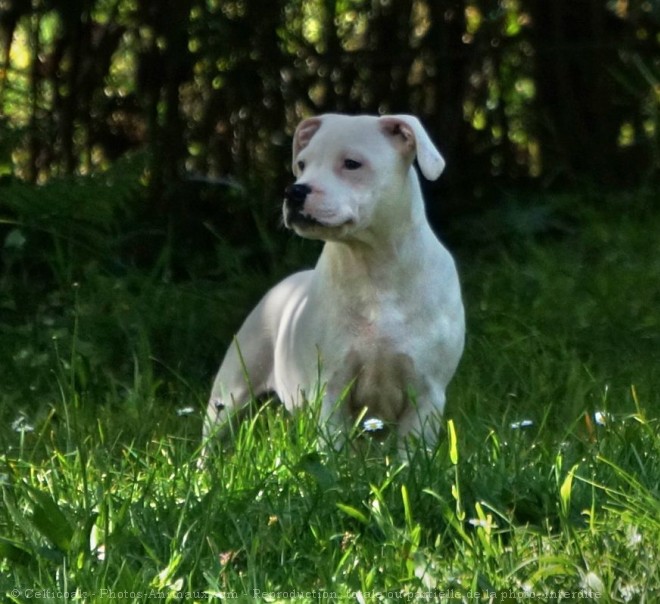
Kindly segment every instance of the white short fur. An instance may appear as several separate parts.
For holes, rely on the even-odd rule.
[[[321,423],[334,434],[344,434],[361,412],[365,418],[380,418],[402,437],[412,432],[433,443],[445,404],[445,390],[457,367],[464,346],[464,313],[458,277],[453,258],[432,232],[427,220],[414,162],[415,157],[424,176],[435,181],[441,174],[445,163],[416,117],[403,115],[381,117],[328,114],[303,121],[296,130],[293,142],[293,172],[298,180],[288,191],[283,209],[285,225],[303,237],[326,241],[315,269],[296,273],[273,287],[249,315],[228,350],[216,377],[208,407],[205,429],[206,438],[259,393],[274,391],[289,410],[297,407],[322,389]]]

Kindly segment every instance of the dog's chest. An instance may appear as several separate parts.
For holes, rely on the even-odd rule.
[[[364,408],[368,409],[369,416],[376,417],[386,422],[396,422],[408,405],[417,380],[414,363],[411,356],[396,349],[394,342],[388,339],[373,341],[373,345],[353,348],[349,350],[344,360],[343,373],[349,378],[352,385],[346,402],[352,416],[357,417]]]
[[[354,288],[344,286],[325,293],[326,297],[309,306],[317,311],[312,315],[315,325],[313,331],[323,335],[317,342],[329,374],[328,387],[333,396],[338,396],[350,385],[345,401],[346,409],[355,420],[367,408],[367,416],[377,418],[387,423],[397,423],[416,395],[424,396],[426,392],[423,374],[427,364],[420,356],[426,352],[432,338],[426,328],[423,293],[402,289],[375,287],[365,280],[354,284]]]
[[[396,299],[383,297],[375,301],[370,301],[344,308],[342,315],[337,322],[345,341],[349,342],[349,346],[369,355],[368,351],[381,348],[384,342],[388,342],[387,348],[405,348],[411,337],[415,332],[416,313],[409,303],[406,309],[406,302]]]

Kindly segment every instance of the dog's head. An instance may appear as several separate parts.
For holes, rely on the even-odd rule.
[[[444,167],[444,161],[417,118],[406,114],[380,117],[327,114],[305,120],[296,129],[293,141],[293,171],[297,181],[286,189],[283,211],[285,225],[304,237],[328,240],[341,240],[371,228],[384,228],[388,225],[395,225],[411,214],[411,203],[422,203],[417,188],[417,178],[412,164],[416,157],[421,173],[430,180],[438,179]]]

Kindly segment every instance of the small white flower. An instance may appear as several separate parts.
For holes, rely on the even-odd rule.
[[[28,423],[26,416],[21,415],[13,421],[11,425],[11,429],[16,432],[25,433],[34,431],[34,427]]]
[[[628,584],[626,585],[622,585],[618,587],[618,589],[624,602],[630,602],[640,591],[640,587]]]
[[[379,431],[384,429],[384,422],[377,418],[368,418],[363,421],[363,430],[370,432],[374,432]]]
[[[195,410],[193,407],[189,406],[181,408],[180,408],[176,410],[177,417],[178,416],[187,416],[193,414]]]
[[[603,593],[605,589],[604,585],[601,579],[597,574],[592,571],[590,571],[583,575],[582,582],[582,588],[588,591],[593,591]]]
[[[102,529],[95,523],[90,531],[89,540],[90,549],[95,555],[98,561],[104,561],[106,558],[106,545],[102,542],[104,533]]]
[[[594,420],[597,425],[602,426],[606,426],[611,420],[611,416],[609,413],[602,411],[596,411],[594,414]]]
[[[523,420],[516,422],[514,422],[510,424],[510,428],[515,430],[518,429],[525,428],[533,426],[534,422],[531,420],[525,419],[527,420]]]
[[[482,528],[488,530],[495,528],[497,528],[497,524],[492,521],[492,518],[489,514],[485,519],[475,518],[468,519],[468,523],[476,527]]]
[[[626,530],[627,539],[627,543],[628,547],[635,549],[641,544],[642,540],[642,536],[639,532],[637,527],[633,526],[628,526]]]

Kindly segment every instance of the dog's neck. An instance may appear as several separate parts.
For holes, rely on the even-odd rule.
[[[402,281],[409,280],[414,273],[420,271],[428,245],[428,237],[435,238],[427,221],[418,178],[412,167],[410,175],[395,202],[401,204],[400,210],[393,220],[390,206],[388,221],[366,229],[347,240],[326,242],[316,268],[317,271],[321,271],[342,289],[350,290],[374,287],[380,290],[396,289]]]

